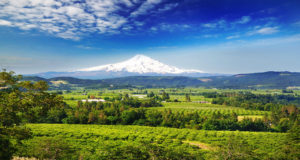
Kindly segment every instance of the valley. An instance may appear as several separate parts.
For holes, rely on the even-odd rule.
[[[229,0],[0,0],[0,160],[300,160],[300,0],[253,0],[249,1]]]

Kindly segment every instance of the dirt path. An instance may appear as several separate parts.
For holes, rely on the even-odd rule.
[[[202,149],[207,150],[213,150],[213,149],[210,145],[203,143],[195,141],[183,141],[183,143],[187,143],[191,145],[196,146]]]

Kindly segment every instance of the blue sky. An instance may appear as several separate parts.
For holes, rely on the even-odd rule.
[[[213,73],[239,73],[260,72],[272,70],[282,71],[286,70],[300,72],[300,11],[300,1],[294,0],[180,0],[0,0],[0,67],[15,71],[19,73],[33,73],[49,71],[70,71],[82,68],[123,61],[137,54],[144,54],[167,64],[188,69],[197,69]]]

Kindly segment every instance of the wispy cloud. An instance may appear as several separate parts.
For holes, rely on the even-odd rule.
[[[257,25],[253,19],[254,23],[252,25],[251,23],[252,19],[251,16],[243,16],[239,18],[238,19],[229,21],[230,20],[224,19],[220,19],[212,21],[211,22],[202,24],[202,27],[205,28],[210,29],[205,31],[207,32],[211,32],[211,30],[219,31],[221,30],[225,30],[230,33],[230,31],[232,35],[226,37],[227,40],[236,39],[249,36],[258,35],[269,35],[274,34],[280,31],[278,25],[277,27],[275,21],[276,19],[272,17],[259,18],[261,19],[256,20],[256,22],[258,21],[261,23],[265,23],[264,25],[258,26]],[[245,28],[239,27],[245,24],[247,24],[248,28]],[[240,33],[236,34],[236,31],[237,27],[240,31],[241,29]]]
[[[13,24],[11,22],[4,20],[0,19],[0,26],[11,26]]]
[[[300,20],[294,23],[292,24],[299,27],[300,27]]]
[[[260,28],[254,29],[255,30],[249,32],[248,35],[256,35],[254,34],[266,35],[273,34],[279,32],[279,27],[262,27],[264,28]]]
[[[174,24],[164,23],[160,23],[160,24],[150,27],[150,31],[152,32],[163,31],[168,32],[181,31],[185,31],[185,30],[193,28],[191,25],[187,24]]]
[[[101,49],[99,48],[92,47],[90,46],[82,45],[78,45],[74,47],[76,47],[82,49],[90,50],[93,49]]]
[[[240,38],[240,35],[234,35],[226,37],[226,39],[233,39]]]
[[[296,34],[296,35],[285,36],[281,37],[271,38],[266,38],[258,39],[251,41],[249,40],[232,42],[228,43],[227,47],[228,46],[231,46],[232,44],[236,44],[240,46],[265,46],[272,45],[285,44],[296,43],[300,42],[300,34]]]
[[[206,34],[202,36],[197,36],[194,38],[216,38],[220,35],[216,34]]]
[[[163,7],[158,9],[158,12],[162,12],[170,10],[178,6],[178,3],[169,3],[171,4],[167,4]]]
[[[153,8],[154,8],[156,4],[158,4],[162,2],[162,0],[146,0],[145,2],[140,5],[140,7],[138,7],[135,11],[130,14],[131,17],[135,17],[137,16],[146,14],[147,12],[148,11]]]
[[[177,6],[177,4],[166,4],[161,8],[156,6],[162,2],[162,0],[133,1],[134,0],[88,0],[84,1],[62,0],[2,0],[0,3],[0,25],[3,26],[17,27],[23,30],[28,30],[35,29],[39,31],[46,32],[61,38],[77,40],[90,33],[107,34],[117,34],[123,31],[133,30],[135,26],[142,26],[144,22],[136,22],[135,18],[146,13],[151,10],[156,10],[157,13],[169,10]],[[136,11],[132,9],[137,8]]]
[[[243,16],[240,20],[236,21],[236,23],[243,24],[245,24],[251,21],[251,17],[249,16]]]
[[[153,47],[149,47],[148,49],[152,50],[153,49],[174,49],[179,47],[176,46],[157,46]]]
[[[226,20],[222,19],[212,22],[208,23],[205,23],[201,26],[203,27],[210,28],[214,29],[212,28],[224,28],[227,24]]]
[[[249,16],[242,16],[242,17],[236,20],[232,20],[230,21],[222,18],[222,19],[215,20],[211,22],[202,24],[202,27],[213,29],[217,29],[222,28],[224,29],[229,27],[233,28],[237,25],[245,24],[250,22],[251,21],[251,17]]]

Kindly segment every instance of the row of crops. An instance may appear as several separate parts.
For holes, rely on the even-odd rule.
[[[265,115],[267,112],[267,114],[270,113],[266,111],[254,110],[247,110],[242,108],[225,106],[220,105],[210,104],[192,103],[193,102],[185,103],[187,102],[181,103],[174,103],[170,102],[172,103],[163,103],[164,107],[156,107],[151,109],[155,109],[162,110],[166,109],[170,109],[173,111],[185,111],[192,112],[196,111],[201,115],[210,115],[215,113],[228,114],[236,113],[236,114],[241,116],[244,115]]]
[[[175,150],[180,150],[201,155],[202,158],[212,156],[217,146],[226,145],[228,137],[235,135],[240,137],[245,140],[246,143],[253,148],[255,153],[266,158],[275,156],[285,142],[286,134],[282,133],[256,132],[224,131],[207,131],[201,130],[181,129],[157,127],[109,125],[82,125],[60,124],[29,124],[26,126],[33,130],[34,138],[23,143],[29,145],[32,143],[36,143],[40,140],[42,141],[44,137],[59,137],[65,140],[79,151],[81,155],[85,155],[87,160],[90,155],[96,155],[102,150],[109,146],[113,148],[117,148],[124,145],[126,146],[131,145],[136,147],[146,143],[149,144],[153,143],[154,144]],[[207,147],[206,149],[185,142],[199,143]],[[23,156],[28,156],[24,150]]]
[[[254,110],[236,109],[225,109],[227,110],[221,109],[204,108],[200,109],[192,109],[176,108],[172,108],[173,111],[178,111],[193,112],[197,111],[200,115],[204,115],[206,116],[219,113],[224,114],[229,114],[236,113],[238,115],[264,115],[269,112],[263,111]],[[159,110],[163,110],[168,108],[156,108]]]

